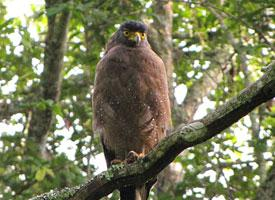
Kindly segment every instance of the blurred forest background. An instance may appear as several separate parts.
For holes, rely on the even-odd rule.
[[[149,40],[153,49],[163,58],[167,68],[172,106],[174,127],[201,117],[235,95],[263,74],[262,69],[274,59],[275,2],[271,0],[181,0],[175,1],[159,0],[45,0],[43,5],[33,4],[31,13],[23,17],[8,18],[7,14],[8,10],[6,6],[8,1],[0,0],[0,199],[26,199],[53,189],[78,185],[90,179],[102,169],[103,157],[99,137],[92,129],[93,115],[91,105],[95,68],[96,64],[103,54],[105,45],[108,39],[121,23],[127,20],[141,20],[148,24],[150,29]],[[216,138],[183,152],[162,175],[158,184],[151,192],[150,199],[271,199],[275,199],[275,105],[274,100],[259,107]],[[105,199],[119,199],[115,193]]]

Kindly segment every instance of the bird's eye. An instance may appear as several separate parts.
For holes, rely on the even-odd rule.
[[[141,33],[141,38],[142,40],[145,39],[145,33]]]
[[[129,36],[129,31],[125,31],[123,32],[125,36]]]

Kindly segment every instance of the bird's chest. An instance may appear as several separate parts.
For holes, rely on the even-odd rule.
[[[105,70],[107,70],[109,75],[113,77],[114,78],[120,76],[127,76],[140,73],[144,73],[149,70],[154,70],[156,61],[151,51],[146,50],[146,48],[135,49],[133,48],[127,48],[116,52],[116,54],[111,54],[108,58],[108,63]]]
[[[150,95],[158,82],[158,77],[160,74],[157,61],[150,54],[150,52],[146,52],[146,50],[125,50],[123,54],[119,51],[115,54],[111,54],[105,62],[109,62],[103,64],[104,68],[104,73],[106,76],[102,78],[102,85],[104,85],[104,89],[103,96],[104,100],[110,107],[114,114],[123,120],[124,119],[128,121],[134,122],[138,120],[138,114],[148,107],[148,97],[151,97],[153,95]]]
[[[112,57],[108,61],[109,63],[105,69],[108,76],[108,83],[110,87],[115,91],[117,95],[127,96],[129,98],[133,97],[135,100],[136,94],[142,93],[144,88],[144,84],[148,84],[148,78],[151,80],[156,73],[156,70],[154,70],[155,65],[152,62],[139,52],[131,51],[122,56]]]

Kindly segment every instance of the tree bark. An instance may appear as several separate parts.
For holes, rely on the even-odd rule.
[[[261,199],[262,200],[271,200],[275,198],[275,163],[273,160],[273,164],[267,174],[267,178],[266,179],[261,185],[257,193],[255,200]]]
[[[38,152],[45,158],[47,157],[46,148],[45,146],[48,132],[50,128],[53,117],[53,113],[52,108],[53,104],[57,103],[59,98],[62,80],[63,58],[65,53],[66,47],[67,33],[70,16],[70,12],[68,8],[65,9],[59,13],[50,13],[51,9],[56,6],[60,6],[60,5],[65,3],[70,4],[71,0],[56,1],[50,0],[46,0],[46,10],[48,21],[48,31],[46,37],[45,43],[44,60],[44,70],[41,76],[40,83],[40,93],[36,95],[38,95],[38,101],[45,103],[45,108],[35,107],[33,108],[31,118],[30,124],[28,132],[28,142],[33,143],[29,149],[32,152]],[[33,146],[39,147],[33,149]]]
[[[207,96],[212,89],[215,89],[222,80],[222,71],[217,67],[207,70],[207,71],[200,80],[198,80],[189,88],[185,99],[181,106],[181,109],[180,109],[182,113],[181,118],[182,122],[183,122],[187,123],[193,120],[194,115],[202,101],[203,97]]]
[[[108,170],[100,174],[90,181],[78,188],[74,188],[65,194],[69,194],[71,200],[87,200],[91,199],[95,200],[107,195],[115,189],[119,188],[126,185],[141,184],[149,180],[154,177],[171,162],[172,162],[179,153],[188,148],[204,142],[215,136],[247,114],[262,103],[267,101],[275,97],[275,61],[273,61],[267,69],[265,74],[257,81],[242,91],[235,97],[231,99],[215,111],[209,114],[201,120],[192,123],[186,126],[179,126],[174,132],[159,143],[148,155],[134,163],[129,165],[115,165]],[[35,198],[32,200],[43,199],[49,199],[46,194]],[[60,199],[60,196],[57,194],[56,198],[50,198],[53,199]]]
[[[172,1],[168,0],[157,0],[153,3],[154,15],[155,13],[154,21],[151,26],[150,32],[150,36],[149,41],[151,45],[153,50],[161,57],[164,62],[168,79],[168,83],[170,95],[170,100],[172,105],[174,101],[173,82],[173,77],[172,77],[174,69],[172,51],[173,53],[172,32],[173,16]]]

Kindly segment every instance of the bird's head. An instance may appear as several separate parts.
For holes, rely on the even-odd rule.
[[[140,22],[134,21],[127,21],[121,25],[118,31],[119,39],[124,45],[132,47],[142,46],[146,46],[148,45],[147,38],[147,26],[144,24]]]

